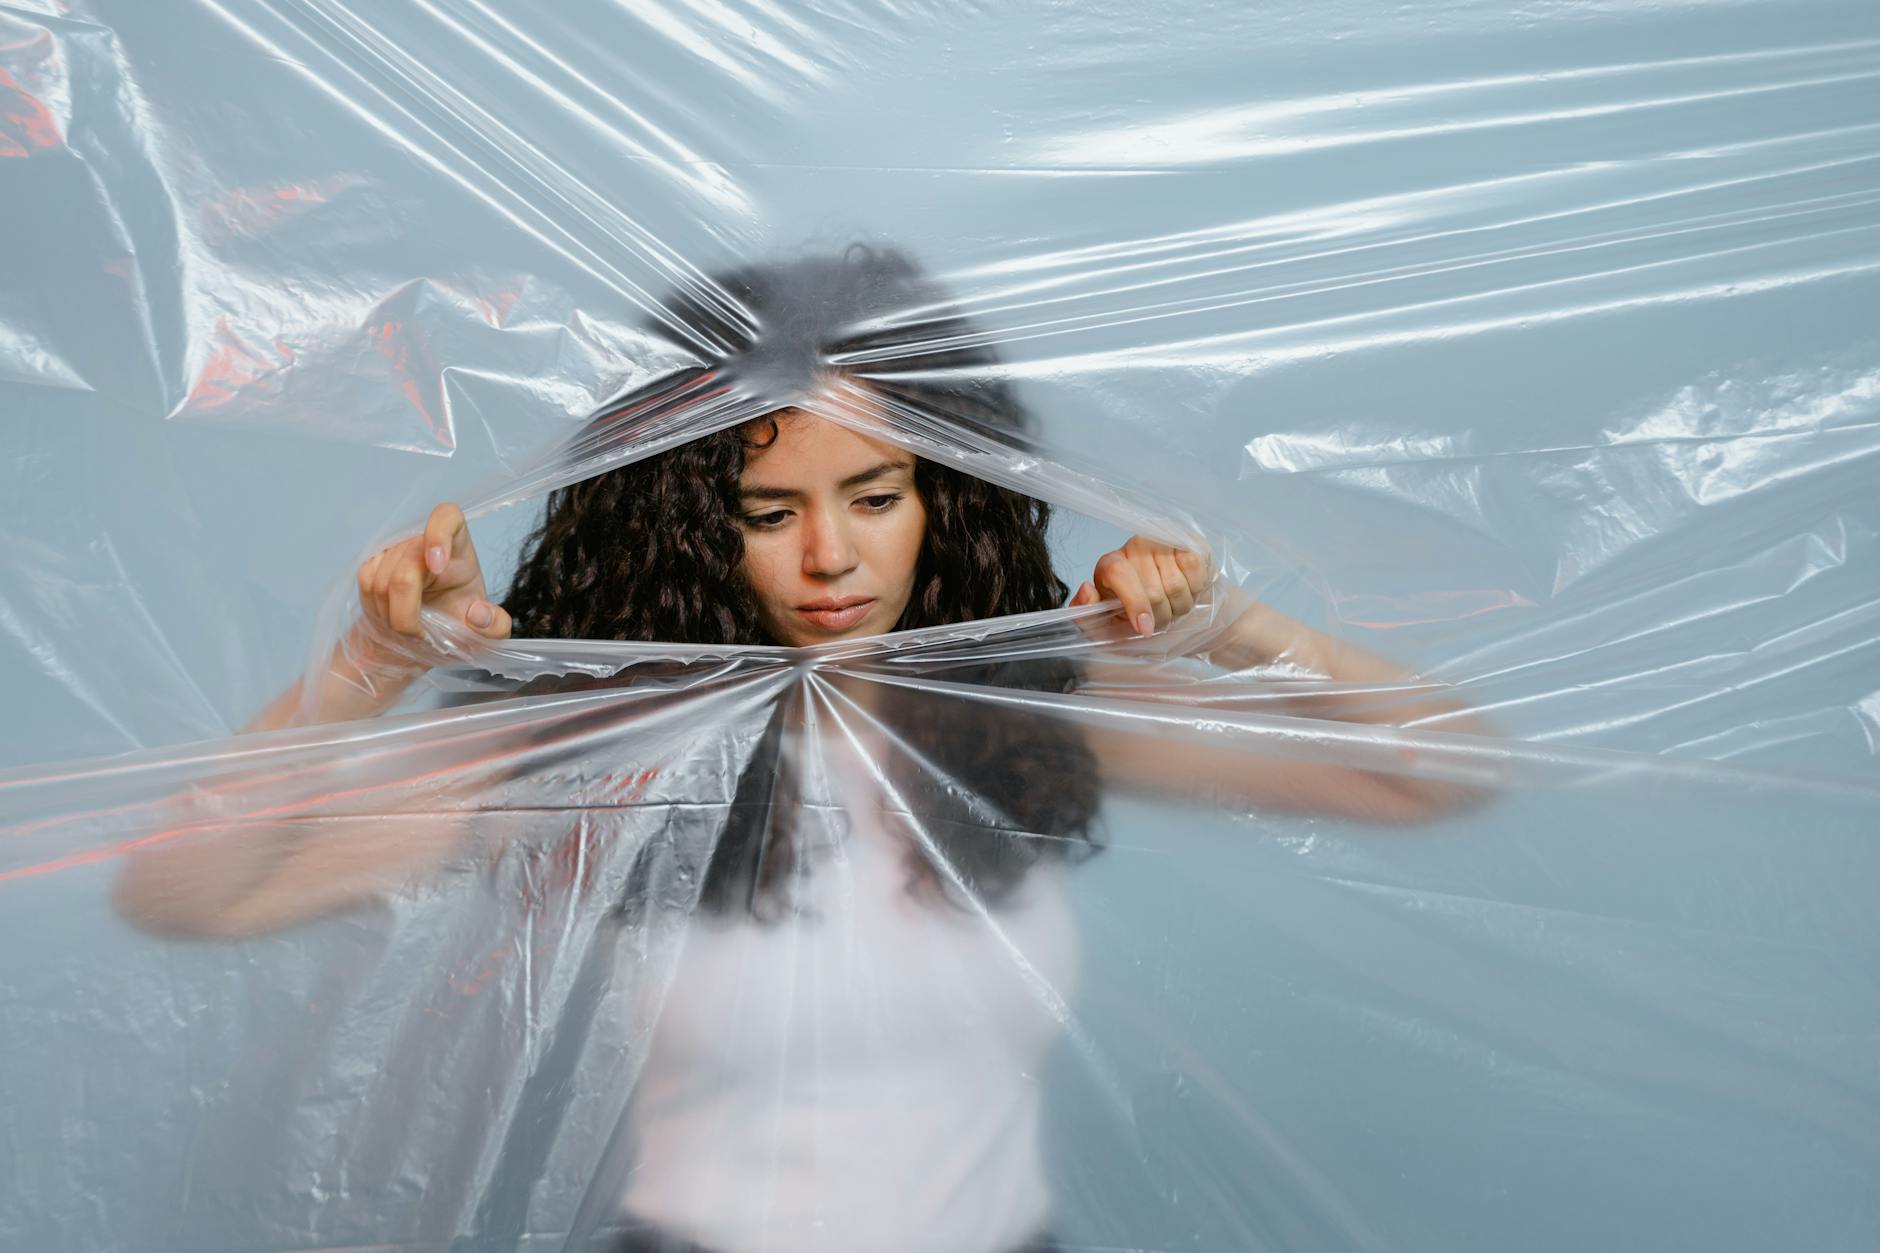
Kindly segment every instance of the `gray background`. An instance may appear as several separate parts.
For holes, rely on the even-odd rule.
[[[244,721],[305,664],[312,622],[374,540],[519,465],[649,368],[633,327],[676,270],[866,236],[908,245],[990,326],[1060,458],[1156,493],[1206,522],[1248,588],[1340,635],[1460,684],[1522,751],[1613,750],[1608,772],[1536,770],[1486,809],[1419,832],[1111,804],[1112,850],[1078,877],[1091,978],[1081,1006],[1110,1078],[1067,1053],[1049,1078],[1063,1231],[1096,1247],[1343,1249],[1864,1249],[1880,1238],[1874,805],[1782,781],[1803,771],[1870,783],[1880,730],[1876,467],[1880,28],[1870,4],[1051,5],[636,9],[594,1],[519,14],[483,4],[132,3],[0,5],[5,67],[51,122],[7,124],[22,157],[0,163],[10,250],[0,281],[1,760],[28,791],[64,760],[215,739]],[[297,1240],[227,1172],[260,1061],[295,1042],[287,1005],[349,961],[398,986],[369,925],[341,922],[238,949],[141,939],[108,912],[109,860],[3,881],[6,1168],[0,1245],[28,1250],[431,1245],[411,1228],[374,1232],[378,1181],[360,1182]],[[1059,535],[1069,579],[1119,534],[1091,522]],[[518,507],[477,526],[498,572],[531,519]],[[574,1169],[546,1188],[531,1223],[548,1232],[586,1183]],[[13,841],[0,872],[32,869],[47,853]],[[371,1068],[338,1037],[325,1075]],[[1683,776],[1687,759],[1743,772]]]

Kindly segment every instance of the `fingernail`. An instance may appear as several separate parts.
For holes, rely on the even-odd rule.
[[[1146,636],[1153,634],[1154,626],[1154,621],[1151,613],[1144,611],[1135,618],[1135,627],[1141,635]]]
[[[471,624],[478,628],[488,628],[494,620],[494,609],[489,603],[479,601],[472,606],[468,614],[468,618]]]
[[[426,565],[433,574],[442,573],[447,563],[447,555],[443,547],[435,545],[428,548],[426,552]]]

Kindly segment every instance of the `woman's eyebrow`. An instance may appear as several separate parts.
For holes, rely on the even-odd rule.
[[[911,461],[903,459],[883,462],[841,480],[837,485],[839,490],[846,490],[897,471],[911,469]],[[740,494],[743,498],[761,500],[794,499],[806,494],[799,489],[752,484],[741,487]]]
[[[740,496],[745,499],[763,500],[794,499],[804,495],[796,489],[755,485],[749,485],[740,488]]]
[[[899,459],[882,462],[859,473],[845,477],[837,486],[841,489],[848,489],[897,471],[911,468],[911,462],[905,459]]]

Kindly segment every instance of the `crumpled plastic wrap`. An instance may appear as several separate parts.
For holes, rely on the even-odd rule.
[[[1086,1250],[1860,1249],[1880,1241],[1880,771],[1880,21],[1870,4],[1433,6],[553,4],[333,0],[0,3],[0,396],[0,693],[0,1247],[25,1250],[612,1249],[646,1216],[714,1251],[1012,1250],[1034,1235]],[[1208,553],[1211,583],[1193,612],[1143,639],[1100,604],[962,621],[825,645],[480,636],[442,615],[423,620],[428,674],[378,716],[241,733],[259,708],[360,641],[356,566],[458,500],[498,589],[549,493],[787,407],[1051,504],[1057,570],[1072,587],[1130,533]],[[760,308],[734,275],[812,276],[856,255],[911,258],[924,298],[782,280]],[[1388,680],[1349,682],[1251,631],[1270,612],[1392,666]],[[201,906],[202,884],[289,866],[295,891],[241,913]]]

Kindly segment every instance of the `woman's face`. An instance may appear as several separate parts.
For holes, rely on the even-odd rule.
[[[911,596],[916,565],[926,531],[926,508],[914,485],[914,455],[889,443],[870,438],[836,423],[792,409],[775,415],[777,437],[767,446],[748,450],[741,479],[740,523],[744,540],[743,574],[754,593],[762,626],[781,645],[803,646],[888,632],[897,624]]]

